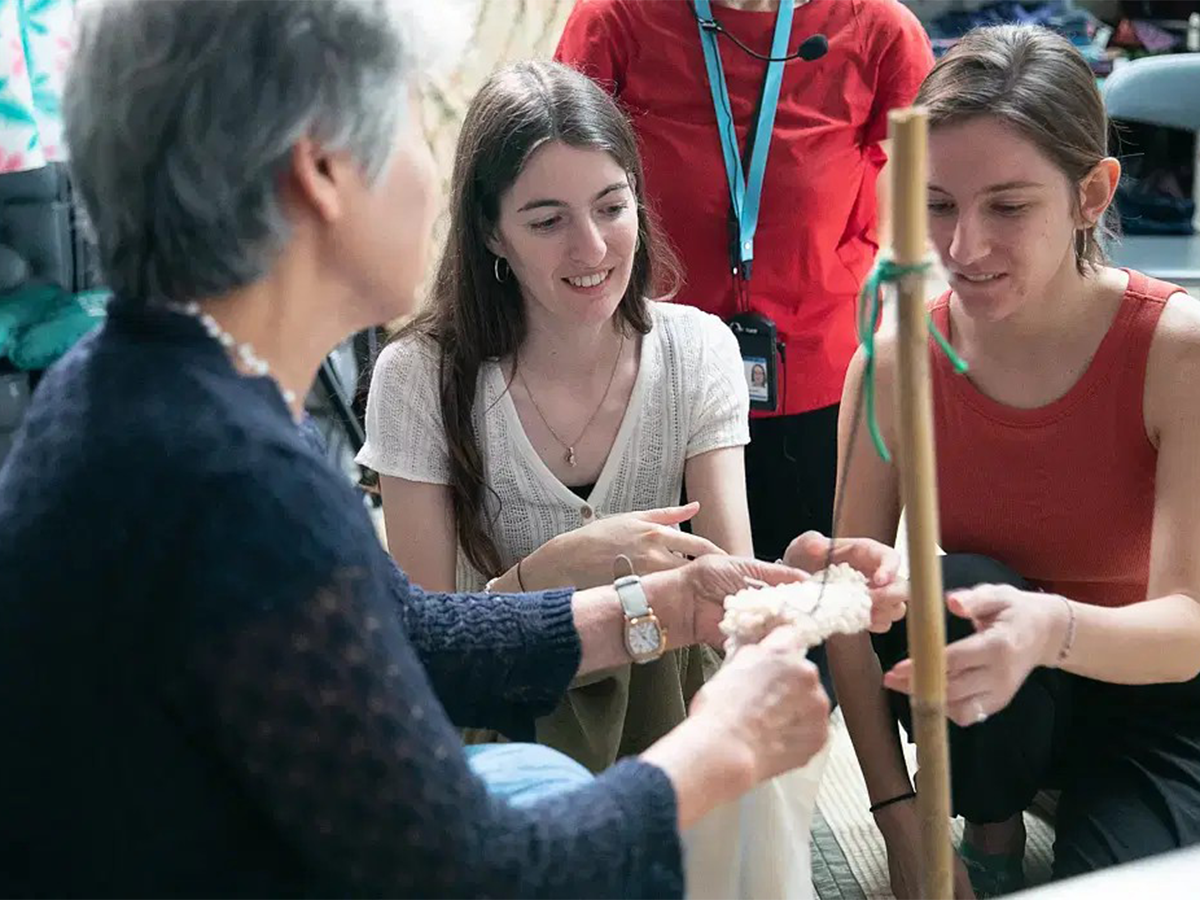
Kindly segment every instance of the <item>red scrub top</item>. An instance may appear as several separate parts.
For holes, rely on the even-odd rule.
[[[855,297],[876,255],[876,180],[883,163],[888,110],[909,104],[933,63],[928,37],[912,13],[895,0],[811,0],[795,9],[789,53],[815,32],[827,36],[830,50],[817,61],[786,63],[764,180],[749,297],[750,308],[773,319],[786,345],[776,414],[796,414],[837,403],[855,343]],[[684,265],[685,282],[676,299],[727,319],[741,310],[729,259],[729,193],[698,29],[690,0],[580,0],[570,15],[555,57],[585,72],[614,93],[633,121],[643,153],[647,193]],[[722,37],[719,42],[735,123],[744,156],[746,136],[757,107],[766,66]],[[724,28],[758,52],[768,56],[777,13],[731,9],[717,2],[712,11]]]

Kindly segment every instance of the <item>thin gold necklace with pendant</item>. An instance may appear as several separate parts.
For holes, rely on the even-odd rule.
[[[626,335],[622,333],[617,355],[603,396],[574,441],[564,441],[550,424],[539,406],[521,372],[518,365],[516,369],[516,373],[533,407],[546,428],[555,439],[565,449],[564,458],[569,467],[574,468],[577,464],[575,447],[583,437],[603,406],[610,392],[623,352]]]

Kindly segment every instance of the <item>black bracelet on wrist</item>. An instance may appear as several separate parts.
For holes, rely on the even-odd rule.
[[[526,588],[524,587],[521,575],[521,566],[523,562],[523,558],[518,560],[516,567],[516,580],[521,593],[527,593]]]
[[[916,797],[916,792],[912,790],[880,802],[873,804],[869,807],[869,812],[873,814],[893,804],[905,801]]]

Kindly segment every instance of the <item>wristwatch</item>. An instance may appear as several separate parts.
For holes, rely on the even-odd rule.
[[[644,664],[660,658],[665,651],[667,642],[667,629],[660,622],[649,605],[640,577],[636,575],[628,557],[622,555],[617,558],[615,566],[616,574],[624,569],[626,574],[617,576],[614,585],[625,616],[624,640],[626,648],[635,663]]]

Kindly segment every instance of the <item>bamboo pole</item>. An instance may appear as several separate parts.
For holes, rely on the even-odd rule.
[[[922,838],[921,897],[931,900],[953,900],[948,741],[945,706],[946,687],[944,602],[940,564],[936,549],[939,527],[924,276],[916,273],[901,280],[898,291],[898,397],[900,450],[898,458],[902,496],[907,518],[911,599],[908,614],[909,649],[914,663],[914,690],[911,703],[916,735],[919,771],[918,808]],[[893,110],[888,117],[891,142],[891,234],[895,262],[901,266],[918,265],[927,255],[926,171],[927,115],[922,109]]]

